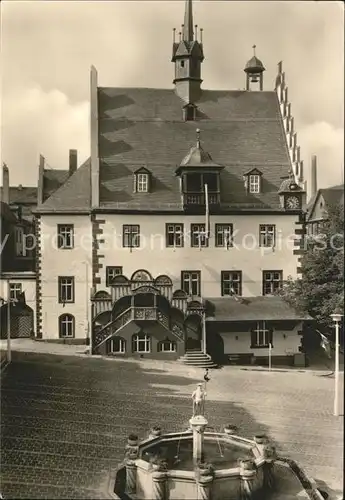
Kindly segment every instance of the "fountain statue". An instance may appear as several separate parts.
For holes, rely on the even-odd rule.
[[[180,432],[163,433],[160,426],[152,427],[147,438],[139,442],[138,436],[131,434],[128,438],[124,463],[116,472],[115,483],[111,492],[112,497],[124,500],[178,500],[182,499],[221,500],[279,500],[284,493],[286,498],[302,497],[322,500],[322,495],[311,485],[306,487],[306,474],[301,481],[297,475],[298,466],[276,455],[275,448],[264,434],[258,434],[251,440],[238,435],[237,428],[233,425],[227,425],[222,432],[209,427],[205,415],[206,379],[205,384],[199,383],[192,394],[193,412],[189,422],[189,428]],[[286,479],[287,472],[291,476]]]

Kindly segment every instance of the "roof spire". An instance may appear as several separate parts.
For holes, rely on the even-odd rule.
[[[193,11],[192,0],[186,0],[185,8],[185,12],[183,30],[183,37],[182,37],[184,41],[192,41],[194,40],[193,31]]]
[[[255,58],[256,56],[256,52],[255,48],[256,50],[256,45],[255,44],[251,47],[253,48],[254,56]]]

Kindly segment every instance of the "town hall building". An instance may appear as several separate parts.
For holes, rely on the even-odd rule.
[[[173,87],[165,89],[101,87],[95,67],[91,67],[90,82],[91,115],[90,120],[91,151],[89,159],[72,173],[46,200],[40,200],[36,209],[37,253],[36,339],[88,343],[93,354],[178,359],[206,366],[232,359],[245,359],[251,362],[267,358],[269,349],[276,362],[293,363],[300,354],[304,317],[293,310],[277,295],[284,280],[298,277],[304,234],[305,182],[284,73],[280,62],[274,90],[264,90],[264,64],[254,55],[244,68],[245,90],[207,90],[207,81],[202,81],[202,68],[206,51],[200,30],[193,23],[192,0],[186,0],[183,26],[172,45]],[[166,54],[170,58],[170,47],[162,47]]]

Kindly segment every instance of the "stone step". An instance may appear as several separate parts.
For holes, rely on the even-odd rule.
[[[213,361],[210,355],[204,353],[200,351],[196,351],[192,352],[191,351],[187,351],[184,356],[183,356],[178,360],[182,363],[189,366],[193,366],[205,368],[214,368],[218,366],[213,362]]]

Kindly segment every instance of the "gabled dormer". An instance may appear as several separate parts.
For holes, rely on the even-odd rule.
[[[183,204],[185,208],[190,207],[204,207],[206,203],[205,193],[206,189],[208,193],[208,202],[210,206],[220,204],[220,173],[224,167],[214,162],[210,154],[203,149],[200,142],[200,130],[197,128],[197,144],[189,152],[175,172],[181,179],[181,192],[183,199]]]
[[[195,121],[197,117],[197,107],[196,105],[192,103],[189,103],[184,106],[183,107],[183,120],[186,121]]]
[[[141,167],[134,172],[133,187],[133,191],[136,193],[149,193],[151,189],[152,183],[152,175],[150,171],[146,168],[145,167]]]
[[[253,169],[243,175],[245,186],[247,193],[254,194],[260,194],[262,191],[262,177],[263,175],[261,171],[256,168]]]

